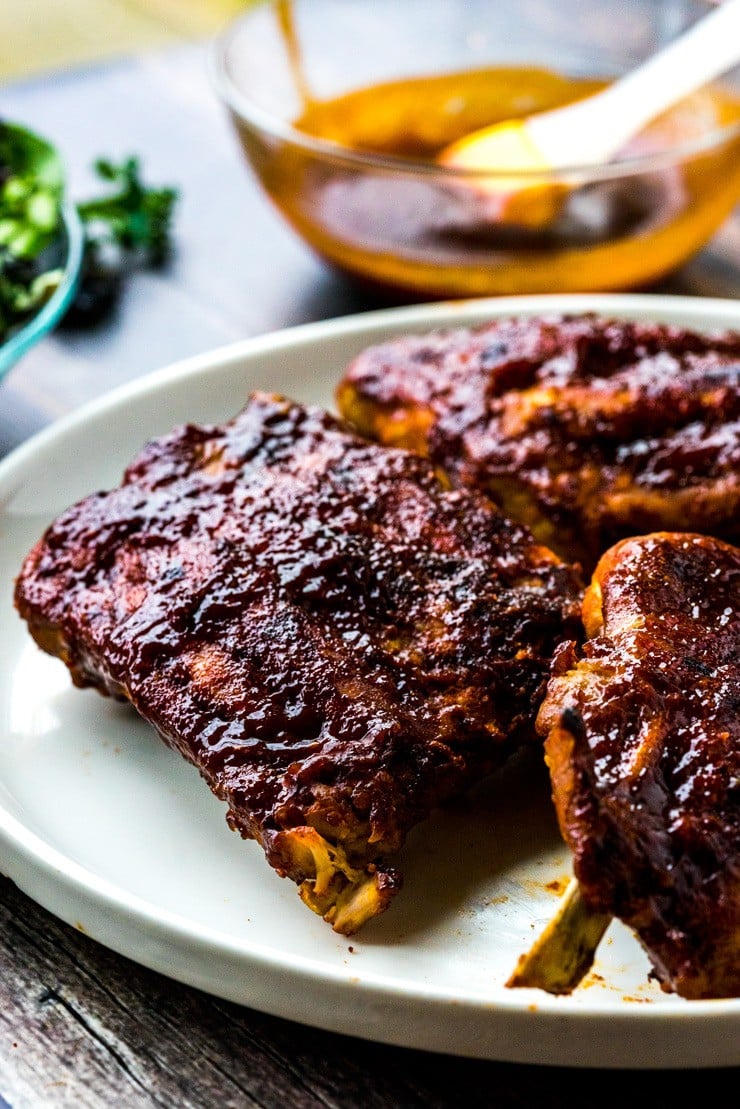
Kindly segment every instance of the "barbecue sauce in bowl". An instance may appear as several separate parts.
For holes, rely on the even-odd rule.
[[[270,134],[232,109],[232,115],[250,164],[283,216],[321,257],[355,277],[403,294],[404,299],[513,293],[614,290],[642,286],[662,277],[702,247],[732,209],[740,194],[740,99],[718,85],[701,90],[677,105],[635,138],[608,171],[585,169],[571,177],[568,198],[551,224],[537,228],[498,223],[487,207],[480,180],[439,167],[434,159],[446,145],[487,124],[564,105],[600,90],[609,83],[605,79],[577,77],[533,67],[487,68],[414,77],[356,88],[338,97],[323,98],[313,93],[287,3],[276,5],[300,109],[288,127],[293,136]]]

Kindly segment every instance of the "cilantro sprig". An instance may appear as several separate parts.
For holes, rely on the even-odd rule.
[[[119,164],[107,159],[97,159],[94,167],[99,177],[111,187],[107,193],[76,205],[84,225],[86,238],[81,280],[77,296],[63,322],[68,326],[85,326],[104,318],[118,299],[123,285],[136,269],[160,267],[171,254],[173,211],[180,192],[172,187],[154,188],[143,184],[139,158],[131,156]]]
[[[78,204],[78,211],[87,227],[89,241],[114,243],[123,250],[141,252],[147,264],[156,265],[165,260],[170,248],[170,231],[172,212],[178,192],[172,188],[146,188],[141,181],[139,158],[129,157],[119,165],[105,159],[96,160],[95,169],[99,177],[116,187],[109,195]]]

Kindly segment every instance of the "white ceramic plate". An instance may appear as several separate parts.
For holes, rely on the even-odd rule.
[[[415,829],[400,859],[406,885],[387,913],[350,940],[338,936],[300,903],[294,886],[271,871],[258,847],[227,830],[223,808],[191,767],[167,748],[127,707],[72,688],[65,666],[38,651],[12,607],[12,583],[24,555],[52,517],[80,496],[118,484],[124,466],[146,439],[180,422],[220,420],[236,413],[252,388],[264,388],[332,407],[333,389],[348,359],[368,344],[393,334],[484,320],[493,316],[569,309],[669,321],[699,328],[740,327],[740,305],[727,301],[620,295],[502,299],[397,309],[314,324],[231,346],[156,372],[83,408],[25,444],[0,465],[0,868],[37,902],[98,941],[150,968],[224,998],[318,1027],[384,1042],[488,1059],[595,1067],[708,1067],[740,1064],[740,1000],[690,1002],[662,993],[648,978],[648,961],[630,933],[614,922],[601,946],[594,972],[570,998],[505,988],[506,977],[555,909],[559,887],[570,874],[569,856],[558,836],[543,768],[535,757],[520,759],[472,798]]]

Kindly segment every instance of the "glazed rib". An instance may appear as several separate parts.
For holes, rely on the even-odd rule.
[[[427,455],[453,482],[482,488],[512,518],[529,526],[537,538],[567,559],[580,561],[589,575],[600,555],[618,539],[651,531],[686,529],[740,543],[740,333],[707,334],[650,323],[630,323],[587,314],[498,320],[473,329],[444,330],[398,338],[363,351],[348,367],[336,393],[340,411],[361,433],[380,442],[415,449]]]
[[[583,617],[588,640],[580,651],[570,644],[560,647],[539,717],[560,829],[573,854],[574,873],[589,912],[623,920],[641,940],[663,989],[691,999],[740,996],[740,549],[706,536],[682,533],[656,533],[619,542],[602,557],[583,602]],[[539,984],[546,986],[547,967]]]
[[[167,742],[197,767],[214,793],[227,804],[229,825],[260,843],[272,868],[297,883],[304,902],[347,935],[386,907],[401,884],[393,859],[413,824],[496,768],[517,745],[535,740],[534,720],[556,644],[576,634],[580,588],[576,574],[473,491],[444,489],[427,460],[365,442],[321,410],[305,408],[279,396],[255,394],[237,418],[221,426],[186,425],[145,446],[118,488],[88,497],[61,515],[30,552],[16,581],[16,604],[40,647],[65,660],[75,684],[127,699]]]

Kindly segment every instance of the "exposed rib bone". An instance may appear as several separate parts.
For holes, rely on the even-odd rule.
[[[527,953],[520,956],[516,968],[506,983],[506,987],[525,987],[542,989],[552,994],[569,994],[576,988],[591,968],[599,944],[612,918],[608,915],[591,910],[584,901],[577,881],[574,877],[568,884],[555,915]]]

